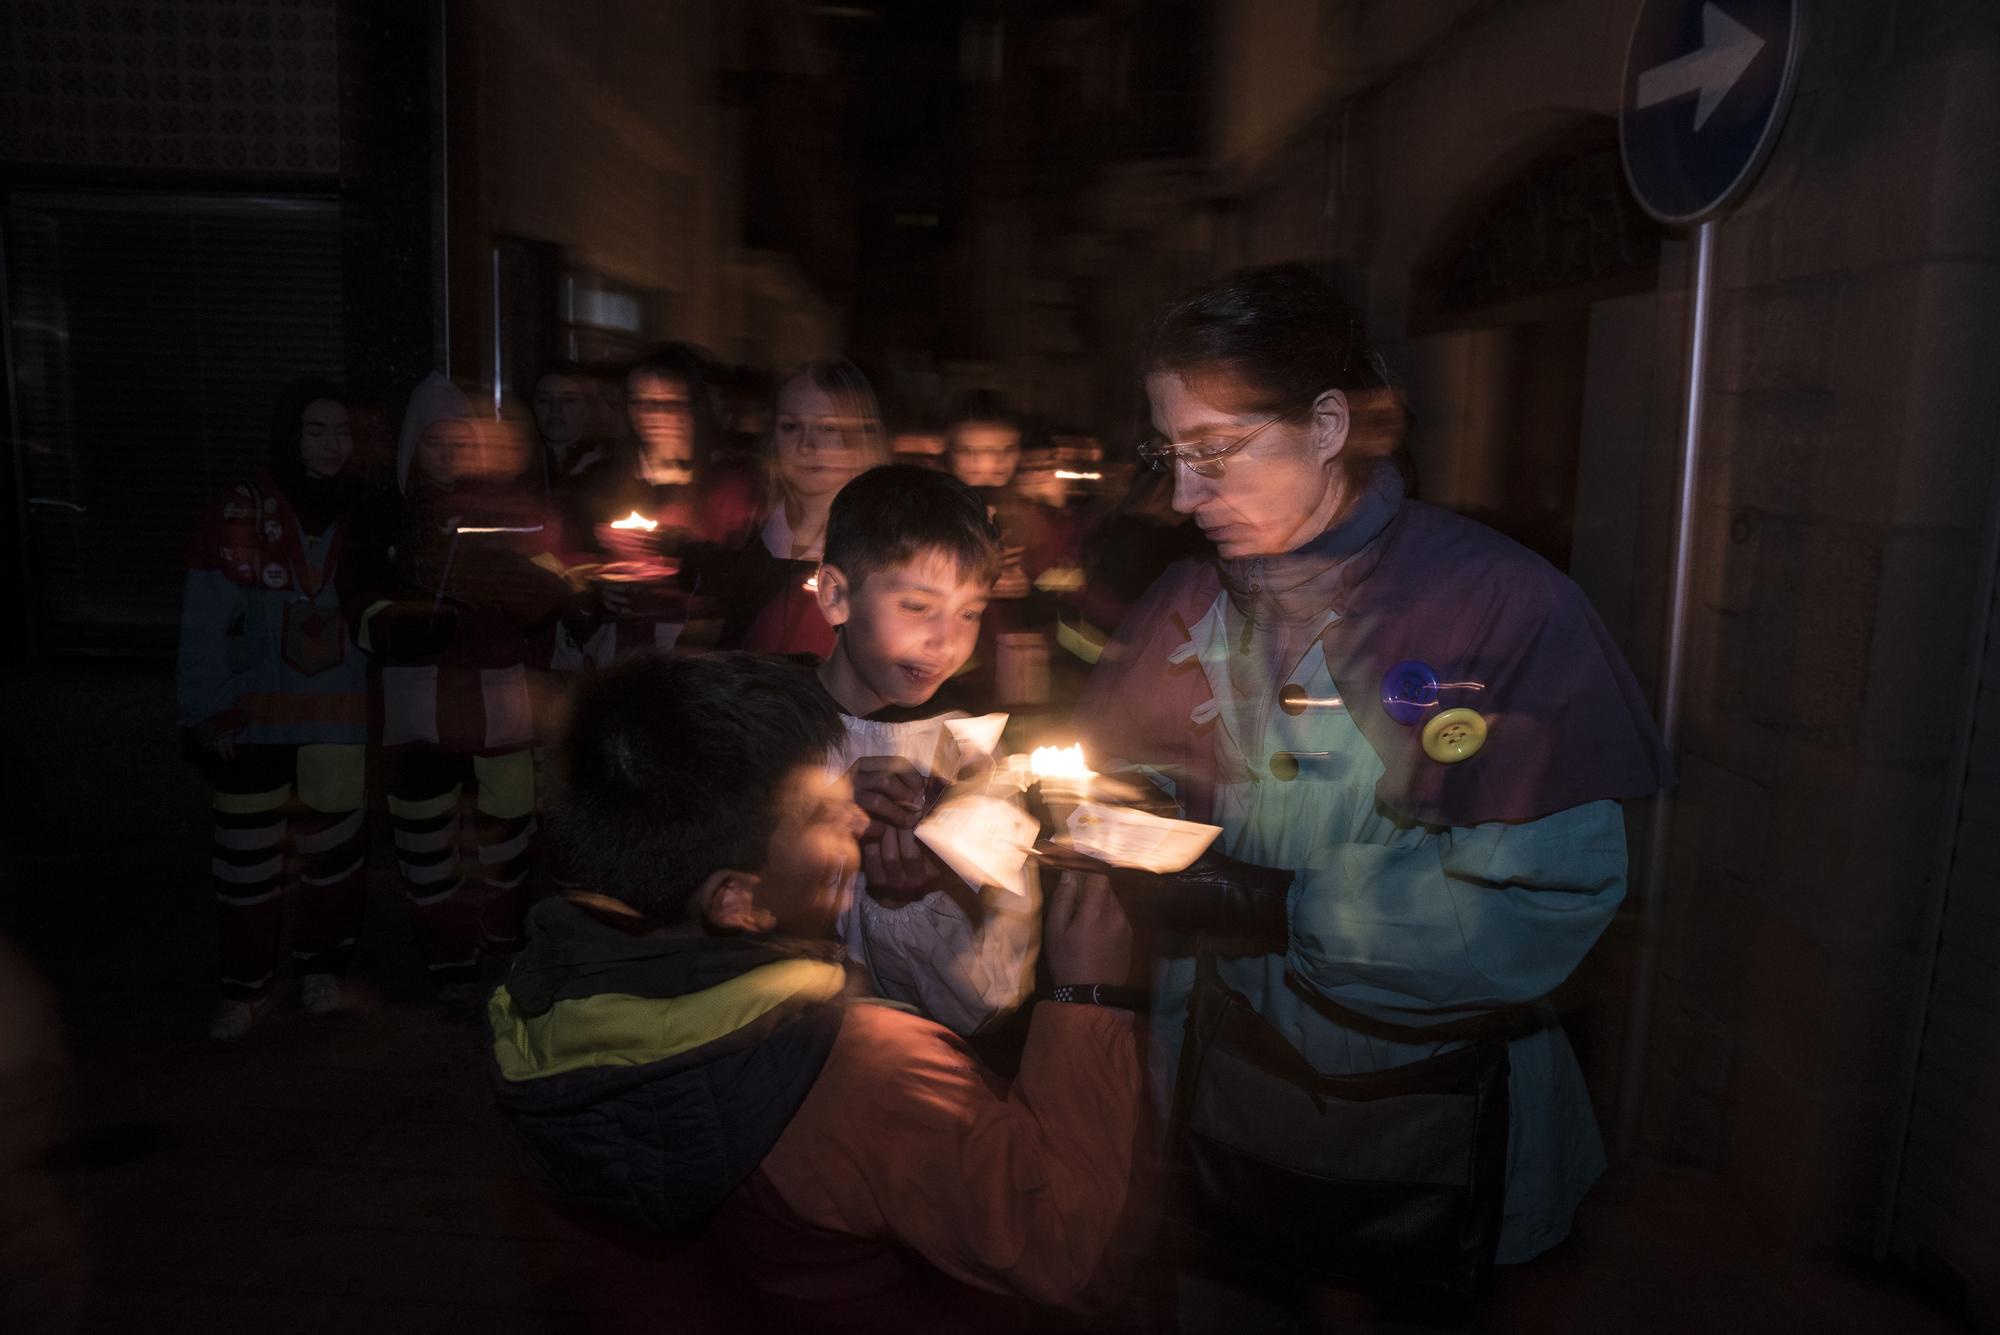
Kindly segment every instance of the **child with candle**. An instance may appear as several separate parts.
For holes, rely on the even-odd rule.
[[[864,472],[840,491],[830,508],[824,557],[817,576],[816,605],[834,631],[833,648],[817,670],[818,681],[840,709],[846,730],[839,757],[871,822],[862,846],[862,882],[840,927],[852,958],[869,970],[878,994],[914,1004],[960,1033],[970,1034],[1017,1008],[1033,986],[1037,897],[1032,873],[1011,889],[969,886],[941,864],[913,835],[943,720],[967,717],[946,688],[972,654],[1003,553],[985,503],[969,487],[944,474],[909,465],[887,465]]]

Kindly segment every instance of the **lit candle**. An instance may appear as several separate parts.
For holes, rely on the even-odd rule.
[[[1045,746],[1036,748],[1030,756],[1030,770],[1037,780],[1050,778],[1083,781],[1094,777],[1094,772],[1087,767],[1080,742],[1064,748]]]
[[[601,525],[599,531],[600,542],[604,549],[615,561],[645,561],[658,555],[657,531],[661,528],[659,521],[644,516],[634,510],[624,518]]]

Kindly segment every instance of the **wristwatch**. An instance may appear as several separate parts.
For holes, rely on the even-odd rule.
[[[1092,1005],[1138,1011],[1150,1011],[1151,995],[1150,990],[1119,985],[1101,984],[1069,984],[1052,987],[1043,999],[1063,1003]]]

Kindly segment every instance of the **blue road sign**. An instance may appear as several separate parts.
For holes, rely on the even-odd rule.
[[[1792,92],[1799,55],[1799,0],[1645,0],[1633,31],[1626,64],[1619,121],[1621,151],[1629,183],[1642,206],[1659,221],[1673,225],[1696,224],[1733,204],[1754,180],[1777,137]]]

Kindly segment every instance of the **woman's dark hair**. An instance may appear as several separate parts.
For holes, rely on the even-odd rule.
[[[1349,446],[1343,453],[1351,472],[1393,452],[1401,441],[1403,412],[1384,362],[1372,344],[1357,310],[1327,277],[1301,262],[1288,262],[1238,270],[1198,289],[1169,308],[1154,327],[1145,362],[1148,373],[1172,372],[1195,384],[1208,380],[1227,387],[1233,407],[1299,423],[1308,419],[1319,396],[1329,389],[1342,390],[1350,404]]]
[[[535,384],[539,385],[541,380],[553,377],[567,378],[582,381],[588,379],[588,374],[578,362],[565,358],[555,358],[544,363],[535,378]]]
[[[694,657],[644,653],[624,658],[580,686],[558,754],[561,780],[551,819],[556,849],[566,874],[586,888],[617,898],[660,925],[684,920],[690,896],[711,873],[724,868],[753,871],[766,865],[781,786],[800,766],[819,766],[844,735],[838,707],[816,684],[809,669],[791,659],[736,652]]]
[[[679,383],[687,392],[692,420],[691,443],[694,467],[698,470],[705,468],[721,444],[722,431],[711,383],[713,360],[703,349],[684,342],[669,342],[651,345],[627,366],[622,381],[629,407],[630,387],[634,376],[648,374]]]
[[[838,567],[856,591],[873,572],[906,563],[930,551],[948,557],[965,578],[988,583],[998,576],[1002,559],[1001,539],[982,497],[950,474],[908,464],[891,464],[874,467],[851,480],[835,495],[830,512],[822,561]]]

